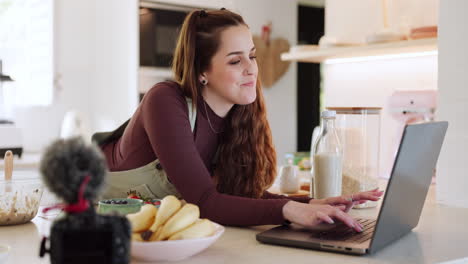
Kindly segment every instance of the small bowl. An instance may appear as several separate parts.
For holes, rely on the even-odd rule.
[[[8,257],[10,253],[11,249],[11,247],[7,245],[0,245],[0,264],[4,264],[7,263]]]
[[[224,227],[216,223],[214,223],[216,227],[214,234],[208,237],[192,239],[179,240],[163,241],[145,242],[131,241],[131,255],[136,260],[148,262],[167,261],[177,261],[182,260],[199,253],[210,246],[224,233],[225,229]]]
[[[97,212],[101,214],[108,214],[116,212],[117,213],[121,215],[124,215],[138,212],[143,204],[143,201],[139,199],[125,198],[114,198],[110,199],[107,199],[99,201],[98,206]]]

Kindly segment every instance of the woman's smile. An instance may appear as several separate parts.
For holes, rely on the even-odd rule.
[[[255,86],[255,82],[253,81],[249,81],[251,82],[247,82],[240,85],[243,86],[251,87]]]

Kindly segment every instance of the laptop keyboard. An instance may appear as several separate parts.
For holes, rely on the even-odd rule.
[[[360,243],[364,242],[371,239],[375,226],[377,220],[363,219],[355,219],[364,226],[363,232],[357,232],[353,229],[347,226],[343,223],[339,223],[335,228],[326,231],[322,231],[318,234],[320,239],[329,240]]]

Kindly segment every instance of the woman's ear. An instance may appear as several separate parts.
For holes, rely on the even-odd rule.
[[[204,73],[200,74],[200,75],[198,79],[199,79],[199,82],[203,82],[201,81],[206,80],[206,75],[207,74]]]
[[[208,81],[206,77],[206,74],[202,73],[202,75],[201,73],[199,77],[199,81],[202,85],[206,85],[208,82]]]

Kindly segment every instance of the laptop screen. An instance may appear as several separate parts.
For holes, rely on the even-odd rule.
[[[374,234],[370,248],[370,252],[374,252],[406,234],[415,227],[417,226],[432,178],[434,174],[437,161],[448,125],[448,122],[432,122],[426,123],[407,125],[403,133],[398,152],[396,157],[380,211]]]

